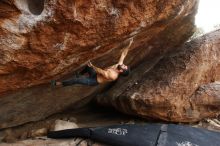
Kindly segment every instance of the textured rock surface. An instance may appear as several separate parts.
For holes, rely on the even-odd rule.
[[[190,1],[186,0],[154,1],[150,0],[142,1],[136,0],[126,1],[122,0],[114,1],[108,1],[102,0],[98,1],[92,0],[82,1],[78,0],[74,1],[70,0],[44,0],[24,0],[2,0],[0,4],[0,43],[0,109],[0,128],[15,126],[26,122],[39,120],[53,114],[61,111],[67,107],[76,105],[96,93],[99,89],[95,88],[78,86],[56,89],[50,89],[46,83],[53,78],[58,79],[70,75],[81,67],[90,59],[97,65],[101,67],[109,65],[116,62],[121,52],[121,48],[128,38],[135,36],[133,45],[125,61],[135,67],[145,57],[150,58],[155,56],[159,56],[183,42],[193,33],[193,27],[194,17],[196,10],[197,0]]]
[[[217,117],[220,113],[220,106],[219,108],[220,102],[220,82],[215,82],[213,83],[212,83],[200,86],[198,90],[190,97],[191,99],[192,109],[194,112],[195,113],[193,117],[196,117],[197,115],[197,119],[200,119],[208,117]]]
[[[38,139],[34,140],[27,140],[21,141],[14,143],[4,143],[0,144],[0,146],[108,146],[104,144],[95,143],[95,142],[89,140],[85,140],[78,138],[78,139],[56,140],[51,139],[41,140],[42,139],[36,140]]]
[[[47,82],[56,76],[58,78],[75,70],[84,64],[89,60],[100,58],[100,65],[108,65],[112,63],[112,59],[117,58],[120,53],[120,44],[128,38],[132,36],[136,36],[135,43],[132,48],[135,54],[141,50],[145,50],[144,56],[150,52],[157,50],[162,46],[161,50],[166,50],[170,47],[176,45],[185,40],[191,35],[193,27],[193,14],[195,11],[195,1],[176,0],[159,2],[153,1],[139,1],[135,0],[131,1],[96,1],[90,0],[86,1],[54,0],[45,1],[44,8],[41,14],[37,15],[42,8],[40,6],[43,0],[38,1],[36,7],[32,6],[36,3],[36,0],[15,0],[14,3],[10,2],[1,1],[1,10],[7,12],[0,19],[0,31],[1,37],[0,41],[1,45],[0,75],[0,93],[6,91],[27,87]],[[141,59],[141,56],[137,59],[134,55],[129,58],[135,63]],[[149,42],[153,45],[149,48],[144,48]],[[12,11],[14,14],[8,13]]]
[[[168,121],[183,122],[194,122],[209,117],[215,117],[220,113],[219,98],[220,92],[219,83],[207,84],[219,80],[220,68],[219,69],[220,59],[220,29],[218,31],[211,33],[200,38],[184,44],[179,50],[168,55],[161,60],[149,72],[145,73],[147,69],[144,63],[140,68],[136,70],[131,79],[125,82],[120,81],[108,92],[98,97],[98,103],[106,105],[110,105],[123,112],[144,117],[160,119]]]

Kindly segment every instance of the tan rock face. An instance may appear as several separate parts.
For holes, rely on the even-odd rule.
[[[143,117],[160,119],[168,121],[183,122],[191,122],[198,121],[204,118],[211,117],[215,117],[220,113],[219,98],[220,92],[219,83],[207,84],[217,80],[220,73],[219,63],[220,65],[220,50],[219,46],[220,38],[220,30],[212,33],[190,42],[183,45],[179,50],[168,55],[164,58],[154,67],[149,72],[145,73],[148,68],[145,68],[146,64],[145,62],[139,70],[138,68],[131,79],[123,83],[123,81],[119,81],[110,91],[98,97],[98,102],[105,105],[110,105],[123,112]],[[122,89],[118,89],[119,87],[123,87]]]
[[[154,1],[150,0],[140,1],[136,0],[126,1],[121,0],[115,1],[97,0],[77,1],[67,0],[16,0],[6,1],[4,0],[0,2],[0,11],[8,13],[0,14],[0,106],[0,128],[3,128],[18,125],[30,121],[35,121],[62,110],[77,103],[82,103],[88,96],[91,97],[102,88],[84,87],[80,86],[57,89],[50,89],[46,84],[52,79],[59,79],[72,74],[75,71],[79,69],[89,60],[101,67],[111,65],[117,61],[121,52],[122,47],[130,37],[134,37],[134,43],[126,59],[126,63],[134,67],[139,64],[145,58],[151,58],[157,56],[162,56],[165,52],[174,48],[189,38],[193,32],[194,26],[194,17],[197,5],[197,0],[185,1],[187,0]]]

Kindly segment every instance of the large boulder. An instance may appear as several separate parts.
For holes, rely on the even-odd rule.
[[[0,128],[4,128],[18,125],[26,122],[39,120],[53,114],[61,111],[74,104],[82,103],[86,103],[88,98],[100,91],[103,87],[88,87],[78,86],[55,89],[51,89],[47,83],[52,79],[61,79],[69,76],[74,72],[80,69],[89,60],[101,67],[107,66],[115,63],[119,57],[122,48],[130,37],[134,37],[134,42],[125,61],[133,67],[139,64],[145,58],[152,58],[156,56],[160,56],[184,42],[191,36],[194,30],[194,18],[197,6],[197,0],[183,0],[157,1],[147,0],[143,1],[135,0],[126,1],[122,0],[114,1],[98,1],[88,0],[84,1],[60,0],[1,0],[0,5],[0,97]]]
[[[144,63],[139,67],[138,67],[130,79],[125,81],[124,80],[120,80],[107,92],[97,97],[98,104],[112,106],[125,113],[135,115],[146,118],[150,118],[159,119],[167,121],[180,122],[195,122],[207,117],[217,117],[220,113],[220,83],[218,83],[220,71],[220,30],[216,31],[186,43],[177,50],[167,55],[162,59],[149,71],[148,61]]]

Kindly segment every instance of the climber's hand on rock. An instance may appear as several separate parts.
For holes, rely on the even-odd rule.
[[[89,67],[93,67],[93,65],[90,60],[89,60],[87,64]]]

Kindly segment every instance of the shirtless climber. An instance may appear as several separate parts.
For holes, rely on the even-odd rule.
[[[128,67],[129,66],[124,65],[123,63],[126,56],[130,47],[133,42],[133,39],[131,39],[128,46],[124,48],[118,63],[104,69],[99,68],[95,66],[89,61],[87,65],[79,74],[82,75],[78,77],[74,77],[70,79],[60,82],[53,80],[51,82],[52,86],[68,86],[76,84],[79,84],[93,86],[103,83],[110,82],[114,81],[118,79],[119,75],[126,76],[128,76],[130,71]],[[86,74],[87,72],[89,76],[84,76],[83,75]]]

